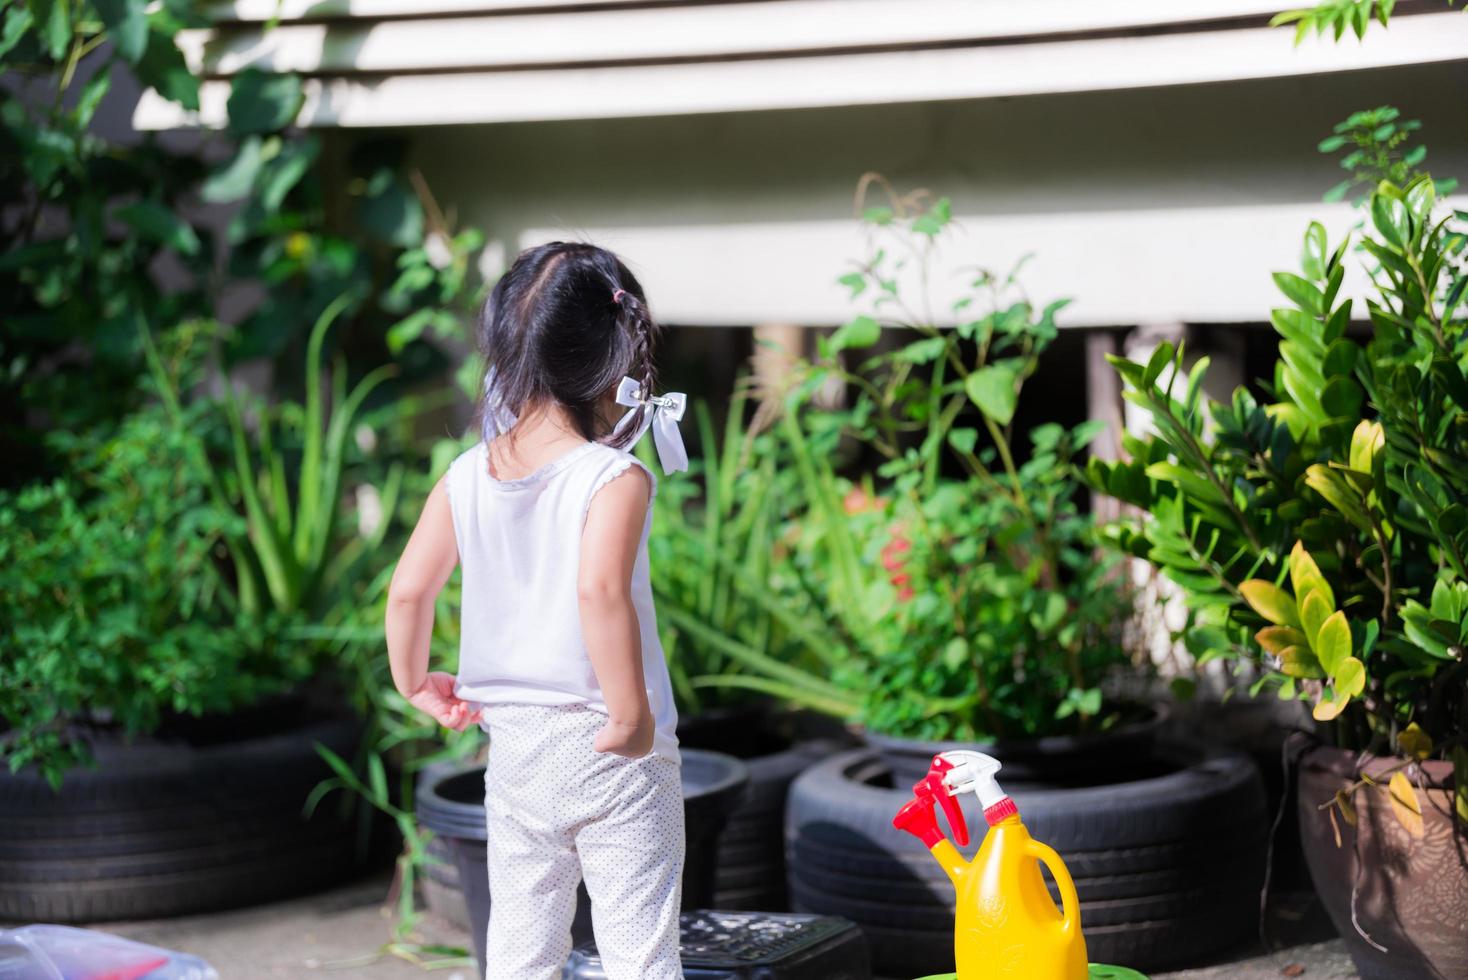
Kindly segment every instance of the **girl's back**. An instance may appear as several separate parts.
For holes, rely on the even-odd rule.
[[[487,444],[482,441],[453,461],[445,478],[462,572],[460,661],[455,696],[475,704],[518,703],[549,705],[584,703],[605,714],[606,705],[585,647],[577,586],[583,528],[594,494],[630,467],[640,468],[655,488],[654,474],[629,453],[598,442],[583,442],[522,478],[499,479],[491,474]],[[677,761],[676,714],[667,667],[658,637],[646,548],[652,517],[650,500],[632,572],[631,593],[638,620],[644,678],[656,727],[652,751]]]

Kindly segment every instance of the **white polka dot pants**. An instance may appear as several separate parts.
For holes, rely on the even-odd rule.
[[[655,753],[636,759],[594,752],[593,741],[607,716],[581,704],[554,706],[500,704],[486,706],[483,717],[490,736],[486,797],[491,908],[486,949],[487,980],[559,980],[570,953],[577,885],[584,877],[591,900],[594,935],[608,980],[683,980],[678,948],[678,923],[685,844],[684,817],[679,763]]]

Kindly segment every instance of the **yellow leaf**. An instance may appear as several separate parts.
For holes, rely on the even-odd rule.
[[[1352,435],[1348,457],[1350,468],[1362,472],[1370,473],[1373,468],[1374,457],[1384,445],[1384,429],[1379,423],[1362,420],[1358,425]]]
[[[1305,635],[1313,649],[1317,646],[1317,635],[1322,626],[1335,611],[1320,592],[1309,592],[1299,601],[1299,613]]]
[[[1273,624],[1299,628],[1300,622],[1294,599],[1287,593],[1272,583],[1261,579],[1251,579],[1240,584],[1240,591],[1251,607],[1261,616]]]
[[[1350,797],[1343,788],[1335,793],[1335,803],[1348,823],[1352,826],[1358,825],[1358,817],[1356,809]]]
[[[1270,626],[1261,629],[1255,635],[1255,639],[1266,652],[1277,656],[1285,649],[1292,646],[1308,646],[1305,636],[1301,631],[1285,626]]]
[[[1388,791],[1391,799],[1393,814],[1402,825],[1415,837],[1423,837],[1424,831],[1421,806],[1414,788],[1404,773],[1399,771],[1393,775],[1388,785]]]
[[[1325,670],[1334,678],[1347,661],[1352,659],[1352,640],[1349,626],[1343,612],[1336,610],[1320,626],[1311,645]],[[1312,602],[1319,597],[1312,592],[1309,598]],[[1358,686],[1351,694],[1359,693],[1360,689]],[[1364,682],[1364,669],[1361,676]]]
[[[1338,693],[1350,697],[1357,697],[1364,691],[1365,683],[1365,672],[1364,665],[1355,657],[1347,656],[1337,664],[1333,672],[1333,683]]]
[[[1350,700],[1350,695],[1338,696],[1331,698],[1324,698],[1313,707],[1312,714],[1313,718],[1318,721],[1330,721],[1337,717],[1344,709]]]
[[[1289,677],[1301,678],[1322,679],[1325,675],[1316,657],[1308,648],[1301,646],[1290,646],[1279,652],[1280,672]]]
[[[1289,556],[1288,563],[1291,581],[1297,603],[1302,605],[1307,594],[1313,591],[1320,592],[1329,607],[1334,608],[1334,596],[1318,566],[1300,541],[1297,540]]]
[[[1432,753],[1434,744],[1430,736],[1423,732],[1417,723],[1413,722],[1398,735],[1398,744],[1403,754],[1421,761],[1425,759]]]

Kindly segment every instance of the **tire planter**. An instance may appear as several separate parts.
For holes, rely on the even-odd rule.
[[[419,789],[416,803],[418,822],[441,837],[455,864],[480,975],[485,971],[485,946],[492,897],[489,893],[485,808],[485,765],[463,766]],[[684,748],[682,766],[685,813],[686,856],[683,873],[682,909],[706,908],[714,896],[716,843],[730,812],[749,783],[746,765],[731,756]],[[578,908],[572,928],[573,941],[578,943],[592,939],[589,898],[583,885],[578,891]]]
[[[810,712],[772,709],[766,704],[708,712],[684,718],[677,731],[682,746],[728,754],[743,760],[750,774],[748,790],[730,815],[718,842],[715,888],[711,908],[727,910],[788,911],[783,829],[786,800],[791,782],[810,765],[854,744],[854,739],[838,722]]]
[[[1167,713],[1159,706],[1137,709],[1144,717],[1101,734],[1006,740],[983,743],[904,739],[866,731],[863,737],[889,769],[894,785],[908,787],[925,777],[934,755],[946,750],[967,749],[983,752],[1003,761],[1005,783],[1044,783],[1056,786],[1124,781],[1134,774],[1134,760],[1148,757],[1166,725]]]
[[[328,797],[307,818],[301,812],[313,786],[334,774],[314,748],[318,741],[348,760],[354,757],[364,726],[357,718],[267,720],[245,715],[179,723],[168,735],[135,738],[130,744],[117,735],[97,736],[91,745],[99,766],[68,771],[58,793],[33,769],[0,776],[0,920],[78,923],[171,916],[265,902],[322,888],[362,869],[391,849],[387,835],[378,835],[360,855],[356,822]],[[253,728],[262,733],[239,738],[240,730]]]
[[[1034,836],[1059,851],[1076,883],[1090,959],[1145,970],[1164,968],[1219,952],[1254,936],[1267,835],[1262,786],[1252,761],[1244,754],[1160,740],[1126,782],[1039,790],[999,775]],[[844,916],[860,924],[872,949],[874,973],[901,976],[952,971],[954,891],[940,866],[913,837],[891,827],[894,814],[911,797],[910,784],[894,790],[889,769],[870,748],[840,754],[809,769],[792,784],[787,811],[786,839],[791,899],[797,910]],[[973,839],[965,858],[976,853],[984,823],[975,797],[966,793],[961,802]]]
[[[1384,789],[1354,793],[1358,822],[1354,828],[1336,814],[1341,843],[1338,848],[1329,815],[1318,808],[1354,780],[1356,753],[1316,744],[1303,753],[1298,770],[1298,815],[1303,847],[1316,890],[1348,948],[1363,980],[1468,980],[1468,831],[1453,825],[1452,764],[1436,760],[1421,764],[1428,788],[1417,792],[1423,809],[1424,835],[1416,839],[1396,820]],[[1360,771],[1378,776],[1399,760],[1367,756]],[[1352,921],[1352,890],[1356,890],[1355,921],[1385,952],[1374,947],[1361,936]]]

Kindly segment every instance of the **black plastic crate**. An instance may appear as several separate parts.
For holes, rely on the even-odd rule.
[[[861,933],[852,922],[838,917],[802,914],[743,911],[701,910],[683,913],[680,918],[681,959],[686,980],[871,980],[870,959]],[[606,976],[593,941],[576,947],[563,971],[562,980],[605,980]]]

